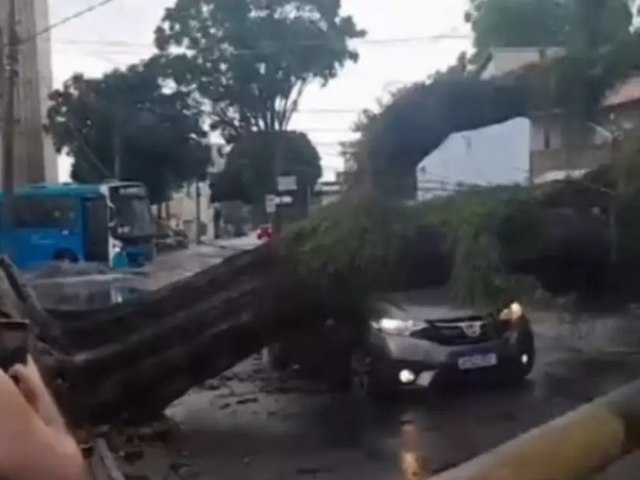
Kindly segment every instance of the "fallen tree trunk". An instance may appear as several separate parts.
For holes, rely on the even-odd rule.
[[[299,319],[305,306],[301,296],[286,293],[291,288],[283,259],[275,245],[236,255],[190,278],[176,282],[134,301],[105,309],[68,312],[41,309],[8,260],[0,262],[3,275],[7,281],[2,284],[2,300],[16,311],[32,319],[37,338],[34,353],[68,418],[76,424],[90,425],[142,422],[157,417],[166,407],[193,387],[227,370],[265,345],[280,331]]]

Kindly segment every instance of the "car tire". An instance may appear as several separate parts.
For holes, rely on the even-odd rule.
[[[515,364],[509,373],[507,380],[510,383],[518,383],[524,381],[531,373],[535,365],[536,355],[535,347],[532,341],[525,341],[526,345],[523,345],[519,350],[518,357]],[[521,360],[524,354],[526,356],[528,361],[524,362]]]
[[[357,398],[363,399],[365,398],[373,400],[386,400],[392,397],[396,390],[394,387],[377,380],[373,372],[372,360],[365,350],[358,349],[352,353],[350,365],[351,377],[351,392]]]

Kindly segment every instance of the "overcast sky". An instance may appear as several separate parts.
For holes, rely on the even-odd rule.
[[[459,52],[470,48],[468,27],[463,20],[468,0],[343,0],[344,13],[352,15],[360,27],[368,30],[367,40],[355,43],[361,55],[359,63],[346,67],[325,89],[315,85],[307,91],[292,126],[308,133],[321,153],[326,176],[330,178],[343,164],[339,154],[339,142],[353,138],[349,130],[361,109],[374,107],[377,99],[384,98],[386,92],[406,83],[427,78],[430,74],[454,62]],[[138,61],[150,53],[154,29],[166,8],[176,0],[115,0],[114,2],[63,26],[54,31],[54,78],[57,86],[75,72],[94,75]],[[99,1],[97,0],[50,0],[51,22],[55,22]],[[61,161],[61,179],[68,179],[69,167],[68,161]]]

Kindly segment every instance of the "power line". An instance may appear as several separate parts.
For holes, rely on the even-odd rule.
[[[320,109],[302,109],[297,111],[296,113],[303,114],[319,114],[323,115],[325,114],[329,115],[338,114],[346,114],[361,113],[366,108],[360,109],[338,109],[322,108]]]
[[[50,24],[46,27],[30,36],[26,37],[20,41],[20,45],[23,45],[32,41],[41,36],[51,32],[53,30],[68,23],[94,11],[115,1],[116,0],[102,0],[97,3],[85,8],[56,22]]]
[[[468,40],[473,38],[471,34],[460,34],[450,33],[448,34],[436,34],[428,36],[393,38],[375,38],[353,39],[352,42],[367,45],[374,45],[383,46],[397,44],[431,42],[445,40]],[[146,43],[132,42],[124,40],[102,40],[80,39],[62,39],[55,43],[70,45],[104,46],[141,49],[145,49],[154,48],[153,43]],[[335,48],[335,45],[329,42],[308,41],[283,44],[281,48],[289,48],[293,45],[298,46],[323,46]],[[236,50],[236,53],[266,53],[258,48]],[[114,0],[105,0],[107,3]]]

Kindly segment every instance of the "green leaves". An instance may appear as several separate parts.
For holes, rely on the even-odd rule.
[[[483,59],[489,52],[489,48],[502,47],[539,47],[560,46],[566,44],[568,39],[571,14],[570,1],[554,0],[485,0],[476,4],[475,13],[472,19],[472,24],[475,35],[474,43],[478,51],[477,57]]]
[[[592,51],[615,42],[629,33],[632,21],[632,12],[628,0],[483,0],[473,2],[470,18],[475,36],[474,43],[477,49],[476,58],[483,60],[491,48],[502,47],[563,47],[584,52]]]
[[[302,282],[310,284],[332,302],[347,304],[365,300],[370,293],[450,285],[455,299],[461,303],[495,307],[516,297],[517,281],[507,270],[503,257],[504,246],[500,234],[503,222],[518,202],[528,197],[527,189],[513,187],[474,189],[444,198],[411,206],[392,204],[375,197],[347,197],[337,204],[328,206],[284,234],[284,251],[291,256],[291,262]],[[507,237],[508,241],[517,243],[522,240],[517,229],[515,236]]]
[[[224,137],[232,142],[247,132],[285,130],[304,90],[315,79],[327,84],[347,62],[357,60],[357,53],[349,47],[347,40],[363,36],[364,32],[358,30],[352,18],[340,15],[340,0],[178,0],[175,6],[167,10],[162,23],[156,31],[156,44],[162,52],[171,72],[170,78],[184,91],[192,92],[213,115],[212,129],[220,129]]]
[[[311,142],[306,134],[299,132],[257,132],[246,135],[237,142],[229,153],[227,164],[223,173],[215,181],[214,194],[217,200],[242,200],[253,205],[264,205],[265,195],[277,193],[276,178],[281,175],[289,175],[296,176],[298,180],[298,190],[295,204],[306,205],[308,192],[313,190],[322,173],[319,153]]]
[[[205,144],[206,134],[200,125],[199,117],[193,114],[188,97],[180,92],[168,92],[159,81],[162,66],[155,58],[145,63],[129,67],[126,71],[116,70],[98,79],[89,79],[77,75],[68,80],[61,89],[51,93],[47,128],[51,133],[57,150],[66,152],[75,158],[71,177],[78,182],[98,182],[115,176],[115,155],[121,156],[121,178],[142,181],[148,186],[153,202],[165,201],[172,189],[187,181],[202,177],[209,162],[209,150]]]
[[[520,86],[506,86],[481,80],[474,77],[451,73],[437,78],[430,83],[416,83],[398,91],[388,105],[383,106],[378,114],[366,114],[356,129],[361,132],[361,138],[347,148],[349,158],[357,164],[360,171],[366,173],[365,181],[369,181],[374,190],[388,194],[395,198],[413,198],[415,193],[415,168],[421,160],[435,150],[449,135],[458,131],[469,130],[504,121],[526,113],[526,96]]]

